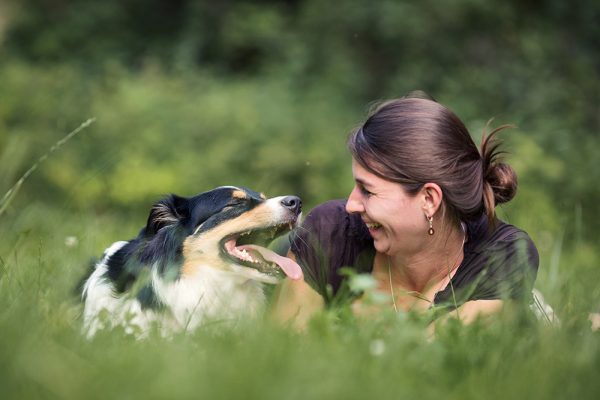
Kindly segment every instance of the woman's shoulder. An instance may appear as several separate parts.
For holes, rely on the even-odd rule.
[[[485,300],[509,298],[528,298],[537,274],[539,259],[538,251],[533,241],[525,231],[513,225],[497,220],[491,230],[487,221],[485,215],[480,219],[467,223],[467,233],[468,237],[464,251],[464,259],[452,280],[451,288],[447,288],[436,296],[436,301],[447,301],[456,295],[450,291],[455,290],[460,293],[460,303],[471,300]]]
[[[302,221],[292,236],[292,238],[301,237],[300,242],[305,244],[310,241],[318,243],[320,247],[330,250],[337,247],[347,248],[346,244],[349,242],[356,243],[369,242],[372,240],[364,223],[358,214],[351,214],[346,211],[346,200],[331,200],[320,204],[313,208]],[[292,240],[292,245],[297,244],[298,240]]]
[[[326,233],[324,232],[351,234],[354,235],[364,233],[365,228],[359,215],[353,214],[349,214],[346,210],[346,200],[342,199],[327,201],[318,205],[311,210],[301,224],[304,229],[308,229],[314,233]]]
[[[316,206],[308,213],[305,219],[305,223],[314,220],[321,220],[325,219],[338,222],[343,220],[344,214],[346,214],[345,208],[346,200],[342,199],[336,199],[327,201]]]
[[[535,275],[539,264],[539,255],[535,244],[526,231],[496,218],[491,228],[485,216],[467,225],[468,235],[468,241],[465,245],[465,256],[469,262],[467,266],[478,270],[487,269],[490,274],[496,271],[511,271],[527,269]]]
[[[331,286],[333,293],[337,292],[342,280],[342,276],[338,272],[341,267],[353,267],[358,271],[369,271],[372,265],[372,240],[366,227],[359,215],[346,212],[346,200],[332,200],[321,204],[312,209],[297,228],[290,234],[290,248],[304,272],[305,280],[321,294],[325,296],[327,284]]]
[[[467,224],[467,241],[465,245],[465,253],[481,253],[501,251],[510,248],[524,246],[533,250],[537,253],[537,250],[533,241],[527,232],[516,226],[505,222],[499,219],[495,220],[491,228],[485,215]]]

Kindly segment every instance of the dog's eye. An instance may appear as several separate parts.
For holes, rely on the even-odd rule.
[[[238,202],[236,203],[231,203],[225,206],[221,211],[222,212],[226,212],[232,210],[233,210],[240,207],[240,203]]]
[[[241,206],[245,204],[247,204],[248,200],[247,199],[243,199],[235,198],[230,201],[227,204],[222,210],[223,211],[227,211]]]

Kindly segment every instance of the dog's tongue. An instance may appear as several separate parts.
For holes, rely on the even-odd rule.
[[[281,256],[270,250],[264,247],[259,246],[255,245],[244,245],[236,247],[241,250],[252,251],[260,254],[262,258],[266,260],[274,263],[278,265],[287,276],[294,280],[298,280],[302,278],[303,274],[300,266],[295,262],[289,258]]]

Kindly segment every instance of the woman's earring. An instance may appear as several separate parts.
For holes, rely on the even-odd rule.
[[[427,219],[429,223],[429,226],[428,233],[430,236],[434,235],[435,232],[433,228],[433,218],[432,216],[428,216]]]

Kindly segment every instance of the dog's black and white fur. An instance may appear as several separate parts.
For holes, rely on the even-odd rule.
[[[245,188],[225,186],[188,198],[172,195],[156,203],[152,208],[146,225],[135,239],[113,243],[107,250],[83,286],[85,332],[91,338],[98,330],[120,326],[127,332],[143,337],[154,324],[164,334],[180,331],[190,331],[209,321],[237,320],[241,317],[258,315],[266,302],[261,283],[276,283],[284,274],[293,279],[301,279],[302,273],[299,266],[289,259],[281,257],[264,247],[276,236],[290,229],[295,225],[301,211],[301,200],[294,196],[284,196],[267,199],[261,194]]]

